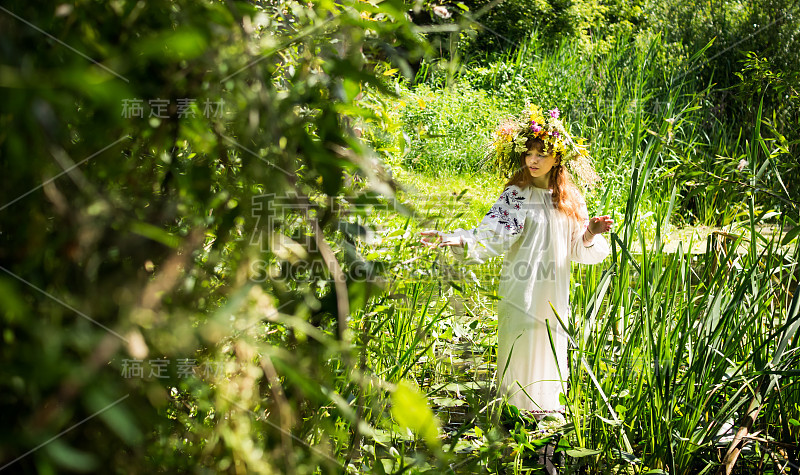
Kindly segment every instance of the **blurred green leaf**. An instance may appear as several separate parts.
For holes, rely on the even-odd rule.
[[[61,439],[56,439],[46,445],[43,449],[52,460],[63,468],[73,471],[80,472],[88,472],[96,470],[99,466],[96,458],[93,454],[78,450],[72,447]]]
[[[404,380],[399,383],[392,394],[392,407],[391,412],[393,417],[401,427],[408,428],[421,436],[429,446],[439,447],[441,443],[439,436],[440,423],[428,406],[426,398],[419,390],[415,384]]]
[[[141,40],[136,48],[140,54],[151,57],[158,57],[159,60],[182,60],[195,58],[204,52],[207,47],[207,38],[197,30],[184,27],[175,31],[160,33]]]
[[[92,389],[86,396],[86,402],[87,410],[96,413],[100,411],[99,418],[103,420],[107,427],[123,440],[127,445],[134,445],[139,444],[142,440],[142,434],[130,409],[124,401],[109,408],[108,406],[114,403],[115,399],[110,398],[98,389]]]

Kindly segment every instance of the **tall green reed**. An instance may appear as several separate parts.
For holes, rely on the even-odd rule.
[[[654,171],[658,156],[664,151],[656,139],[650,139],[640,155],[639,167],[634,171],[621,236],[612,234],[613,264],[599,278],[595,275],[586,281],[595,292],[575,292],[573,303],[576,317],[569,330],[578,344],[572,356],[571,386],[576,389],[570,396],[570,412],[581,442],[605,450],[598,460],[608,465],[636,461],[638,466],[678,473],[710,472],[723,462],[720,452],[726,429],[744,427],[744,413],[753,413],[753,407],[774,406],[773,415],[756,421],[761,431],[770,432],[777,413],[797,419],[797,408],[777,399],[780,393],[773,390],[781,382],[794,384],[792,367],[796,364],[797,300],[789,290],[797,281],[798,246],[781,247],[780,228],[769,238],[758,231],[765,214],[756,212],[755,196],[749,195],[747,227],[724,243],[716,234],[708,238],[707,253],[693,256],[680,244],[676,253],[666,254],[663,240],[646,241],[635,211],[643,195],[648,192],[648,177]],[[661,236],[661,223],[669,222],[675,210],[675,187],[669,201],[655,209],[657,236]],[[624,433],[633,443],[633,453],[627,454],[620,438]],[[640,254],[631,253],[631,242],[638,237]],[[599,385],[586,378],[590,371],[599,376]],[[601,401],[611,394],[614,411]],[[585,358],[591,368],[581,367]]]
[[[798,439],[790,421],[797,421],[800,406],[794,370],[796,346],[792,293],[797,280],[798,247],[788,249],[762,231],[762,226],[776,223],[762,197],[737,186],[725,188],[717,177],[731,170],[732,160],[746,159],[756,171],[747,179],[765,175],[774,151],[769,149],[770,139],[760,132],[751,134],[746,147],[740,133],[708,131],[725,124],[709,124],[708,84],[696,85],[690,77],[665,77],[656,58],[661,44],[658,36],[643,44],[620,42],[608,53],[586,62],[567,41],[551,52],[542,50],[533,39],[487,68],[463,74],[472,87],[498,91],[485,97],[487,111],[507,107],[510,113],[526,99],[557,102],[580,135],[590,138],[592,154],[606,183],[602,193],[590,195],[590,208],[613,215],[622,228],[611,237],[613,250],[610,268],[579,268],[580,284],[573,289],[573,320],[565,323],[572,338],[569,409],[574,444],[603,451],[584,459],[608,467],[620,464],[679,473],[712,472],[724,461],[731,426],[744,427],[743,416],[754,405],[761,410],[758,424],[784,442]],[[377,359],[376,366],[388,378],[436,373],[442,370],[425,357],[437,345],[418,335],[446,317],[434,303],[446,298],[439,287],[400,283],[413,305],[398,305],[397,321],[384,315],[374,325],[386,333],[373,341],[375,352],[392,356]],[[670,224],[698,220],[712,224],[744,218],[750,230],[711,234],[705,255],[690,255],[691,242],[667,253],[666,242]],[[470,113],[461,109],[448,117],[432,109],[403,112],[438,126],[437,134],[449,134],[448,123]],[[419,149],[430,170],[446,171],[450,165],[434,153],[425,154],[425,137],[419,136]],[[395,258],[409,259],[417,253],[406,246]],[[476,309],[485,319],[491,308]],[[788,214],[779,225],[798,219]]]

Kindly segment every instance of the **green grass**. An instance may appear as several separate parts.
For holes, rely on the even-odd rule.
[[[799,432],[781,421],[798,420],[800,398],[795,386],[797,308],[790,308],[797,279],[798,245],[781,246],[776,232],[772,240],[758,231],[758,215],[751,213],[749,236],[756,237],[744,254],[735,254],[739,242],[701,254],[664,252],[664,242],[644,238],[642,222],[626,221],[613,239],[614,256],[600,266],[576,266],[572,295],[573,321],[566,323],[574,342],[570,358],[569,424],[561,444],[570,451],[569,463],[608,470],[625,468],[639,474],[655,468],[675,473],[713,472],[727,446],[716,444],[722,424],[731,423],[738,428],[744,409],[754,400],[761,400],[763,409],[755,428],[785,444],[797,443]],[[389,307],[386,299],[367,309],[366,314],[377,313],[381,332],[371,340],[375,374],[389,381],[412,377],[419,383],[446,428],[445,448],[459,449],[460,474],[485,469],[521,473],[534,466],[536,445],[549,433],[537,433],[533,423],[503,409],[493,397],[489,374],[494,367],[496,282],[486,275],[499,271],[500,258],[474,270],[479,280],[418,273],[455,265],[447,251],[423,249],[416,244],[418,226],[388,214],[382,224],[391,230],[391,222],[408,232],[394,248],[395,277],[385,292],[397,301]],[[474,226],[497,193],[495,178],[457,176],[432,178],[408,172],[397,175],[420,210],[431,204],[416,198],[434,192],[451,197],[455,214],[442,213],[442,206],[431,206],[429,223]],[[648,218],[657,229],[676,208],[669,201]],[[401,454],[417,454],[414,443],[395,434],[391,439]],[[781,393],[770,387],[765,371],[781,376]],[[645,180],[634,183],[628,196],[641,196],[647,189]],[[754,467],[757,461],[748,453],[737,464],[741,467]],[[455,460],[442,453],[425,463],[432,464]],[[636,240],[642,253],[634,257],[625,251]],[[636,202],[628,203],[626,218],[636,216]],[[458,202],[453,193],[469,190]],[[460,202],[474,192],[475,202]],[[643,176],[652,162],[643,160]],[[411,267],[400,264],[416,258]]]
[[[663,77],[652,59],[658,38],[648,45],[621,47],[589,66],[571,59],[569,45],[545,55],[530,44],[485,70],[471,73],[452,89],[403,89],[403,113],[387,114],[396,134],[381,151],[404,191],[398,195],[421,213],[414,219],[390,213],[374,217],[387,239],[362,252],[380,254],[387,262],[391,278],[384,293],[399,301],[379,300],[364,313],[385,322],[369,342],[378,358],[374,371],[394,384],[400,378],[414,378],[443,423],[444,452],[423,457],[428,466],[443,470],[458,459],[456,474],[486,470],[524,474],[536,467],[536,450],[544,439],[558,437],[551,431],[537,432],[536,425],[494,397],[490,376],[495,367],[496,291],[501,257],[475,268],[463,268],[444,250],[429,250],[418,245],[418,230],[433,228],[446,230],[474,227],[502,189],[503,180],[492,175],[474,148],[489,130],[476,126],[474,137],[463,138],[464,131],[446,124],[468,123],[476,110],[449,107],[459,94],[478,102],[482,119],[514,110],[520,100],[541,91],[530,84],[562,81],[557,95],[539,99],[559,99],[577,134],[588,137],[604,186],[586,195],[591,215],[612,214],[617,224],[611,239],[614,254],[599,266],[574,266],[571,300],[573,319],[565,324],[571,337],[569,413],[559,444],[567,453],[567,465],[594,473],[712,473],[733,460],[724,428],[744,426],[747,412],[760,410],[748,434],[759,433],[734,463],[744,474],[798,455],[776,449],[800,443],[800,393],[797,388],[798,242],[785,235],[797,220],[796,212],[778,214],[775,202],[766,195],[724,180],[741,158],[750,163],[737,179],[760,185],[770,176],[770,160],[763,153],[771,139],[758,132],[744,147],[739,135],[725,131],[710,137],[702,99],[708,88]],[[394,434],[392,441],[401,457],[419,457],[421,447]],[[437,127],[435,137],[409,134],[426,124]],[[385,423],[386,403],[372,415],[376,425]],[[514,95],[507,86],[516,81],[526,93]],[[395,453],[390,450],[374,456],[370,464]],[[476,94],[479,89],[499,88],[496,94]],[[729,225],[714,232],[701,231],[713,225]],[[394,456],[393,469],[402,471],[400,458]],[[686,224],[705,224],[698,233]]]

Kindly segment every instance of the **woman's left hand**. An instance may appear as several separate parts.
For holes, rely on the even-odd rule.
[[[613,220],[610,216],[604,215],[605,216],[595,217],[591,218],[588,227],[589,231],[593,234],[599,234],[603,233],[608,232],[613,224]]]
[[[442,232],[437,230],[426,230],[419,233],[423,236],[421,242],[424,246],[433,248],[451,246],[464,246],[461,237],[443,237]],[[431,241],[424,239],[429,236],[436,236],[434,241]]]

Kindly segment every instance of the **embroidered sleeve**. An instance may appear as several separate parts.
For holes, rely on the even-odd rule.
[[[515,236],[523,231],[524,215],[520,216],[519,210],[521,210],[524,198],[519,191],[515,189],[507,188],[501,195],[498,200],[486,214],[484,219],[481,224],[485,223],[490,224],[494,221],[501,227],[503,232],[509,233]]]
[[[494,204],[488,211],[478,226],[470,230],[458,229],[451,233],[444,233],[443,236],[450,237],[459,237],[464,245],[452,247],[454,253],[468,264],[476,263],[480,264],[491,258],[505,253],[521,235],[525,227],[526,203],[526,198],[520,188],[512,185],[506,188]]]

